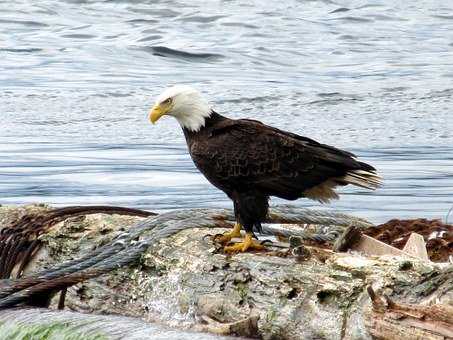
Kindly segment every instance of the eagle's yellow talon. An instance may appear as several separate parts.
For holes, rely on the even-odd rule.
[[[222,244],[226,244],[231,241],[232,238],[239,237],[241,236],[240,229],[241,231],[241,226],[239,223],[235,223],[233,230],[231,232],[227,232],[216,238],[214,240]]]
[[[236,243],[230,246],[226,246],[224,249],[225,252],[228,253],[245,252],[250,249],[257,250],[262,250],[266,248],[260,243],[260,242],[253,239],[251,233],[247,233],[245,237],[243,242]]]

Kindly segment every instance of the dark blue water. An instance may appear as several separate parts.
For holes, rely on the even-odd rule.
[[[191,84],[206,94],[218,112],[234,117],[249,117],[352,151],[377,167],[385,179],[385,187],[373,193],[354,188],[345,188],[341,200],[327,207],[367,217],[377,222],[394,217],[422,217],[445,218],[453,202],[453,3],[436,1],[313,1],[256,2],[250,1],[44,1],[34,3],[29,1],[0,1],[0,204],[43,202],[59,205],[80,204],[115,204],[157,210],[193,207],[231,206],[225,196],[211,186],[196,170],[187,154],[179,126],[172,119],[162,119],[155,127],[148,124],[147,113],[155,98],[166,86],[176,83]],[[300,199],[296,204],[316,207],[315,203]]]

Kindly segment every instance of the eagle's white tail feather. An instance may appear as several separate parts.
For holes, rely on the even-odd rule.
[[[329,179],[316,186],[306,190],[303,192],[305,197],[318,201],[322,203],[326,203],[332,200],[340,198],[334,189],[340,184],[351,184],[368,189],[374,190],[382,185],[382,179],[375,171],[359,170],[351,170],[344,176]]]
[[[351,184],[368,189],[374,190],[382,185],[382,179],[377,173],[373,171],[361,170],[353,170],[348,172],[345,176],[341,177],[341,180],[349,184]]]
[[[316,186],[311,188],[304,191],[304,196],[311,199],[316,200],[321,203],[327,203],[331,201],[331,200],[335,200],[339,198],[338,194],[336,193],[334,189],[338,184],[338,183],[331,179],[329,179]]]

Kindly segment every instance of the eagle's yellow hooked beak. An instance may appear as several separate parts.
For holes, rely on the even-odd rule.
[[[165,109],[160,106],[162,105],[156,104],[151,110],[149,116],[150,121],[154,124],[165,114],[168,110]]]

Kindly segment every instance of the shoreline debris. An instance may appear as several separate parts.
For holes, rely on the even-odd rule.
[[[349,226],[344,232],[335,242],[333,246],[333,251],[340,252],[344,252],[349,250],[361,252],[366,255],[374,255],[378,256],[385,255],[394,255],[403,257],[416,258],[425,261],[429,261],[425,243],[422,235],[414,232],[411,233],[403,249],[401,250],[362,233],[363,232],[354,226]]]

